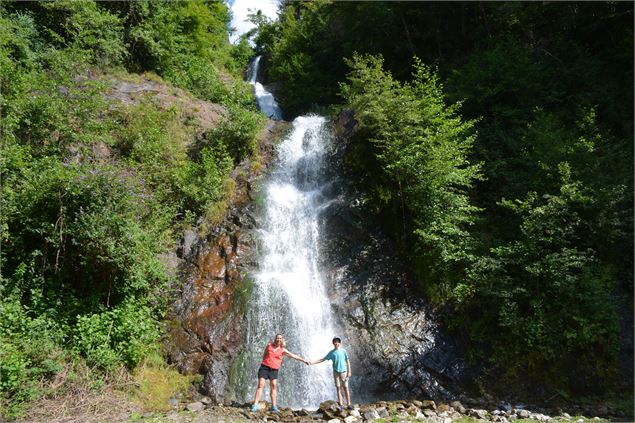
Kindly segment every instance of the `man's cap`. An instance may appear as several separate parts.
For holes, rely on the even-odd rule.
[[[332,340],[333,344],[334,342],[338,342],[341,343],[341,339],[340,338],[336,336],[336,338],[335,336]]]

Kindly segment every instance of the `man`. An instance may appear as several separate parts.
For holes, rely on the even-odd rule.
[[[348,380],[352,375],[349,357],[347,351],[341,347],[341,339],[338,337],[334,337],[332,341],[334,348],[324,358],[310,362],[311,365],[320,363],[326,360],[332,361],[333,369],[333,375],[337,393],[338,404],[342,407],[342,389],[344,392],[344,396],[346,400],[346,405],[348,409],[352,409],[348,384]]]

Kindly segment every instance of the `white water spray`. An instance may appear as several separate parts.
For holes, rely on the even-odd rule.
[[[265,89],[261,83],[257,82],[257,78],[261,56],[257,56],[250,65],[249,74],[249,83],[254,86],[255,96],[256,97],[259,109],[271,119],[276,120],[282,120],[282,112],[273,95]]]
[[[332,348],[331,339],[337,332],[322,276],[318,268],[319,210],[329,201],[321,193],[328,181],[322,178],[325,148],[330,137],[324,116],[311,115],[295,118],[291,133],[277,146],[278,162],[268,181],[262,188],[265,201],[263,226],[260,230],[260,266],[254,277],[254,286],[247,313],[248,330],[244,357],[245,385],[242,390],[245,401],[252,401],[257,379],[257,372],[265,345],[273,339],[276,333],[283,333],[288,350],[310,360],[321,358]],[[278,404],[297,408],[317,408],[322,401],[335,398],[335,391],[330,362],[309,366],[287,357],[283,361],[278,384]],[[274,98],[256,81],[259,57],[252,64],[250,81],[255,87],[259,106],[267,115],[281,118],[281,112]],[[270,401],[267,387],[261,399]]]
[[[280,164],[264,188],[266,201],[265,223],[261,233],[262,257],[259,271],[255,276],[253,295],[249,308],[247,348],[249,352],[246,370],[252,369],[254,384],[256,370],[261,360],[264,347],[278,332],[285,336],[288,350],[311,360],[323,357],[332,347],[331,338],[336,334],[330,305],[317,263],[319,231],[318,224],[318,211],[326,200],[320,193],[324,181],[320,181],[324,141],[329,138],[325,127],[325,118],[318,116],[302,116],[293,121],[293,131],[278,147]],[[293,407],[317,408],[320,402],[333,397],[334,391],[330,363],[308,366],[286,357],[279,375],[279,403]]]

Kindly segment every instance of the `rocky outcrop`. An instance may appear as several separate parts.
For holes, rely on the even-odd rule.
[[[427,397],[440,398],[451,397],[454,389],[464,376],[465,366],[455,345],[442,331],[418,289],[397,255],[390,239],[363,206],[359,194],[348,180],[338,179],[338,175],[346,174],[344,159],[355,129],[355,122],[350,112],[343,112],[335,123],[336,140],[331,150],[329,167],[335,179],[329,194],[334,199],[321,215],[321,265],[328,280],[331,301],[346,347],[351,354],[355,378],[351,380],[353,392],[368,392],[371,397],[392,398]]]
[[[477,404],[469,405],[455,400],[450,402],[437,402],[429,400],[395,401],[383,401],[366,404],[356,404],[350,409],[344,409],[333,401],[324,401],[317,410],[293,410],[282,406],[279,412],[271,412],[269,404],[261,404],[261,411],[255,412],[250,411],[251,404],[233,404],[229,406],[211,405],[203,399],[199,401],[180,406],[190,412],[179,411],[168,413],[167,419],[174,422],[221,421],[261,421],[351,423],[374,422],[414,422],[449,423],[456,421],[510,423],[520,419],[524,421],[585,423],[592,421],[603,421],[598,417],[588,418],[581,415],[598,415],[594,410],[570,410],[566,412],[562,410],[547,410],[531,407],[521,404],[514,405],[508,404],[493,405],[485,407]],[[607,410],[610,412],[600,415],[611,421],[626,421],[624,414],[616,410]]]
[[[253,197],[254,186],[268,166],[273,154],[273,144],[284,127],[285,123],[269,121],[268,125],[259,140],[260,156],[257,164],[248,159],[235,169],[232,175],[237,185],[223,220],[213,225],[203,221],[198,228],[185,231],[177,251],[180,283],[175,294],[175,300],[170,318],[172,322],[165,344],[170,361],[176,364],[181,372],[188,374],[203,374],[202,388],[215,403],[222,403],[227,396],[230,365],[244,339],[244,308],[243,281],[244,269],[254,265],[254,240],[252,232],[255,226],[255,205]],[[210,225],[212,229],[201,229]]]

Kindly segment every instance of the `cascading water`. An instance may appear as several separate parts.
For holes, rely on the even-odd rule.
[[[254,86],[254,89],[259,109],[271,119],[276,120],[282,120],[282,112],[273,95],[265,89],[261,83],[257,82],[257,78],[261,56],[257,56],[250,65],[249,74],[249,83]]]
[[[315,115],[297,117],[293,122],[293,130],[277,148],[279,162],[263,188],[265,199],[264,222],[260,231],[261,251],[260,266],[253,276],[254,286],[247,314],[248,327],[244,359],[247,386],[242,389],[245,401],[252,400],[256,382],[256,375],[265,345],[278,333],[283,333],[289,351],[311,360],[323,357],[332,347],[331,340],[337,333],[322,277],[318,268],[318,212],[329,201],[321,194],[328,181],[321,177],[324,151],[329,135],[325,125],[325,118]],[[280,404],[293,407],[317,408],[320,402],[335,396],[330,362],[309,366],[285,357],[279,376],[278,396]],[[259,83],[255,82],[259,58],[256,58],[250,81],[255,84],[258,103],[267,115],[282,116],[272,95],[266,92]],[[262,399],[270,400],[266,395]]]

